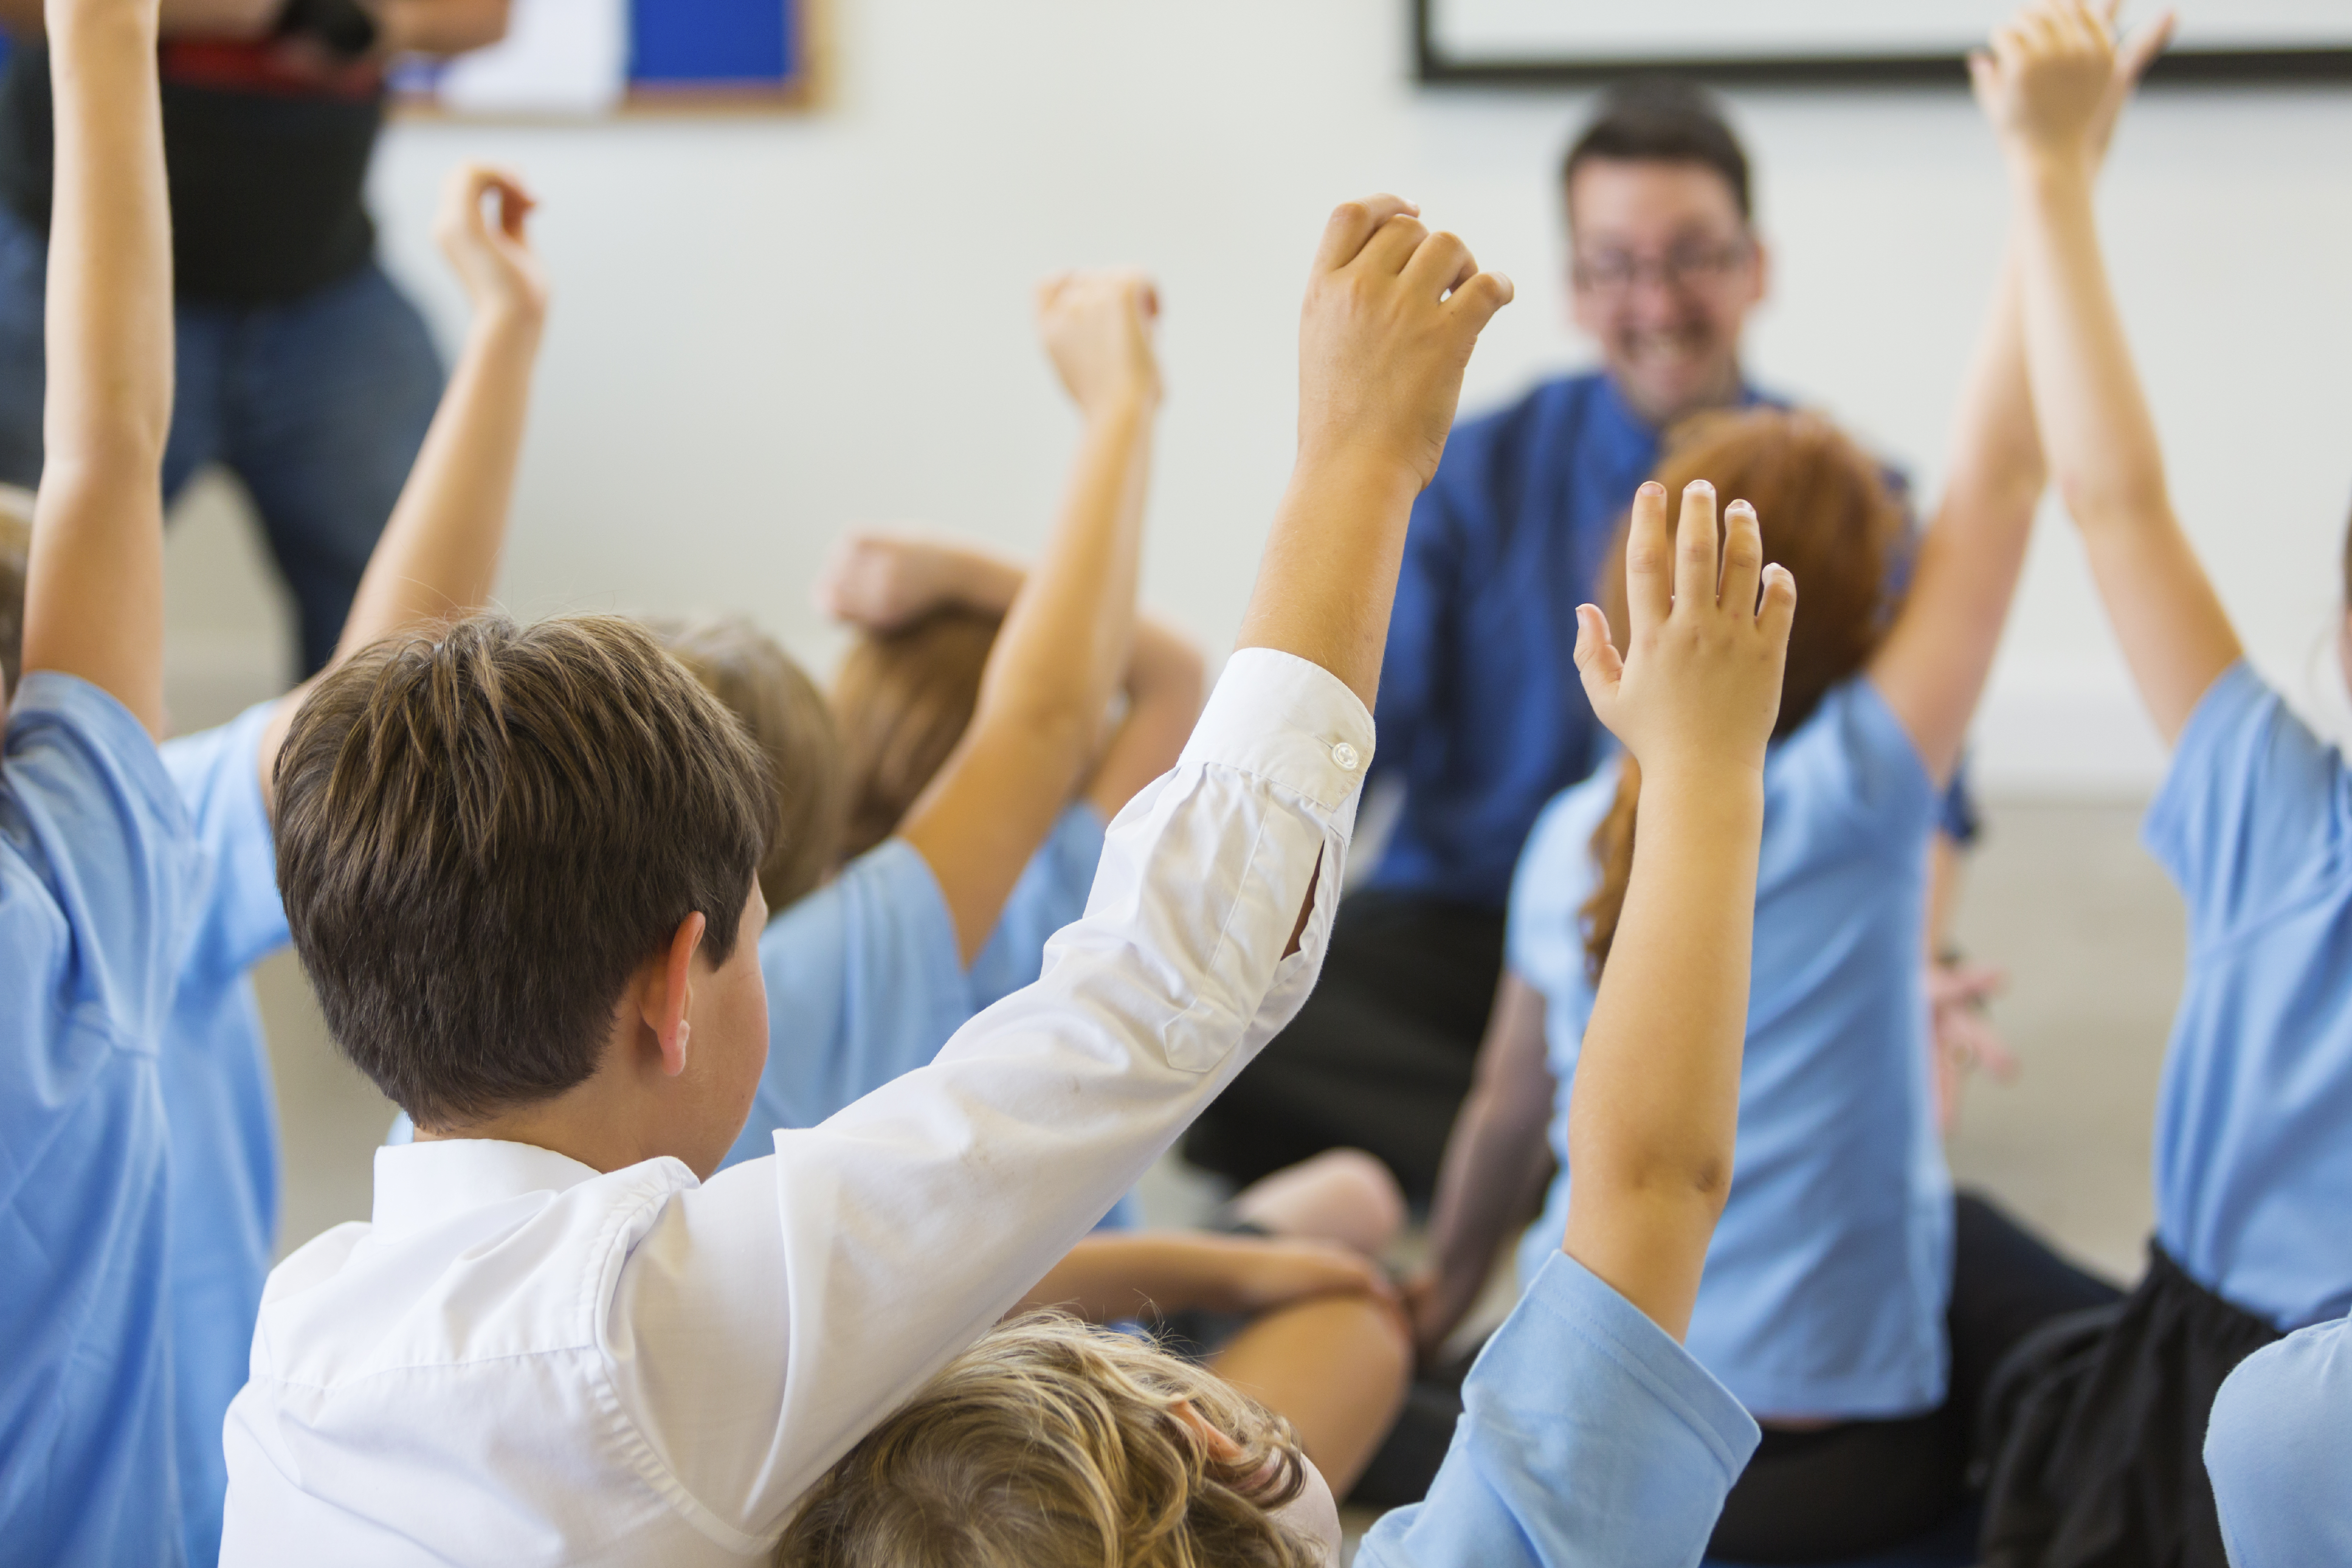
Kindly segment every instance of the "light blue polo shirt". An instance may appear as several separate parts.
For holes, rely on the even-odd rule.
[[[159,1075],[169,1120],[173,1219],[169,1244],[179,1462],[189,1562],[207,1565],[217,1559],[226,1479],[221,1431],[229,1402],[247,1381],[253,1332],[276,1239],[280,1180],[272,1078],[249,969],[291,940],[276,880],[274,837],[257,779],[258,747],[277,703],[257,704],[228,724],[163,743],[162,757],[188,809],[200,858],[191,900],[194,923],[173,997]]]
[[[850,863],[837,877],[772,920],[760,938],[761,961],[768,992],[771,1040],[768,1059],[750,1120],[725,1164],[770,1154],[775,1128],[812,1126],[907,1071],[929,1064],[957,1029],[982,1010],[1038,979],[1045,940],[1082,916],[1102,849],[1106,826],[1091,807],[1080,802],[1067,808],[1024,869],[988,941],[966,972],[948,905],[928,862],[908,842],[893,837]],[[1133,1224],[1133,1201],[1123,1198],[1108,1223]]]
[[[1558,1248],[1557,1239],[1508,1319],[1485,1347],[1463,1387],[1465,1413],[1425,1501],[1382,1516],[1353,1558],[1357,1568],[1690,1568],[1704,1552],[1727,1494],[1755,1449],[1760,1435],[1753,1419],[1698,1361],[1616,1291]]]
[[[2193,1279],[2247,1311],[2288,1331],[2352,1312],[2352,788],[2342,757],[2311,732],[2250,667],[2241,662],[2216,680],[2191,715],[2144,826],[2144,843],[2180,889],[2189,911],[2188,972],[2159,1088],[2154,1155],[2157,1231],[2161,1244]]]
[[[109,693],[68,675],[29,673],[8,710],[0,774],[0,1552],[15,1561],[55,1564],[178,1564],[184,1561],[173,1406],[170,1238],[174,1220],[167,1119],[156,1061],[190,921],[196,861],[184,804],[140,722]]]
[[[1939,797],[1906,732],[1866,679],[1834,687],[1808,721],[1768,752],[1749,1003],[1733,1184],[1711,1247],[1686,1344],[1750,1411],[1777,1417],[1886,1418],[1932,1410],[1946,1397],[1952,1226],[1951,1186],[1934,1123],[1923,963],[1926,858]],[[1523,1280],[1557,1247],[1568,1214],[1567,1118],[1578,1056],[1592,1005],[1580,910],[1597,883],[1590,840],[1613,799],[1620,764],[1613,759],[1545,809],[1516,873],[1507,941],[1508,967],[1546,996],[1549,1059],[1559,1087],[1550,1138],[1562,1162],[1543,1216],[1521,1246]]]
[[[2203,1450],[2232,1568],[2296,1568],[2352,1563],[2352,1322],[2340,1319],[2304,1329],[2248,1356],[2225,1380],[2213,1404]]]

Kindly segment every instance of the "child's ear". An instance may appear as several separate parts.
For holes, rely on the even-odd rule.
[[[676,1077],[683,1073],[688,1058],[692,992],[692,961],[704,934],[706,921],[701,911],[690,912],[677,929],[661,959],[659,976],[648,975],[641,1007],[646,1024],[656,1038],[666,1076]]]

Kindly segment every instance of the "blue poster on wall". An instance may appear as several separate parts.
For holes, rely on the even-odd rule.
[[[623,107],[691,107],[709,100],[787,107],[805,100],[810,84],[807,10],[817,0],[512,0],[506,41],[448,62],[404,60],[392,71],[394,88],[404,98],[465,113],[570,116],[601,114]],[[7,35],[0,31],[0,67],[11,54]]]

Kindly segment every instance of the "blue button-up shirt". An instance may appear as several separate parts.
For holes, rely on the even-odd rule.
[[[1521,845],[1548,800],[1590,774],[1610,744],[1588,704],[1573,664],[1577,605],[1593,600],[1610,542],[1636,489],[1656,468],[1661,434],[1632,411],[1607,375],[1596,372],[1542,384],[1512,406],[1454,428],[1435,479],[1415,503],[1387,644],[1377,710],[1381,749],[1375,777],[1400,779],[1405,789],[1401,816],[1370,887],[1503,910]],[[1947,830],[1968,837],[1965,795],[1957,789],[1946,815]],[[1778,398],[1743,389],[1743,403],[1778,403]]]

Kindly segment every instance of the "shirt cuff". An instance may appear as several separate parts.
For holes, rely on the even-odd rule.
[[[1644,1388],[1702,1440],[1723,1468],[1726,1488],[1740,1475],[1761,1438],[1754,1417],[1681,1344],[1612,1287],[1569,1255],[1555,1249],[1527,1289],[1517,1309],[1483,1349],[1465,1387],[1465,1403],[1484,1399],[1508,1408],[1543,1412],[1579,1396],[1575,1355],[1562,1355],[1559,1342],[1563,1328],[1591,1352],[1605,1357]]]
[[[1252,647],[1233,653],[1186,746],[1180,763],[1232,768],[1294,792],[1326,811],[1336,811],[1360,785],[1374,753],[1374,727],[1371,714],[1345,683],[1319,666],[1287,652]]]

